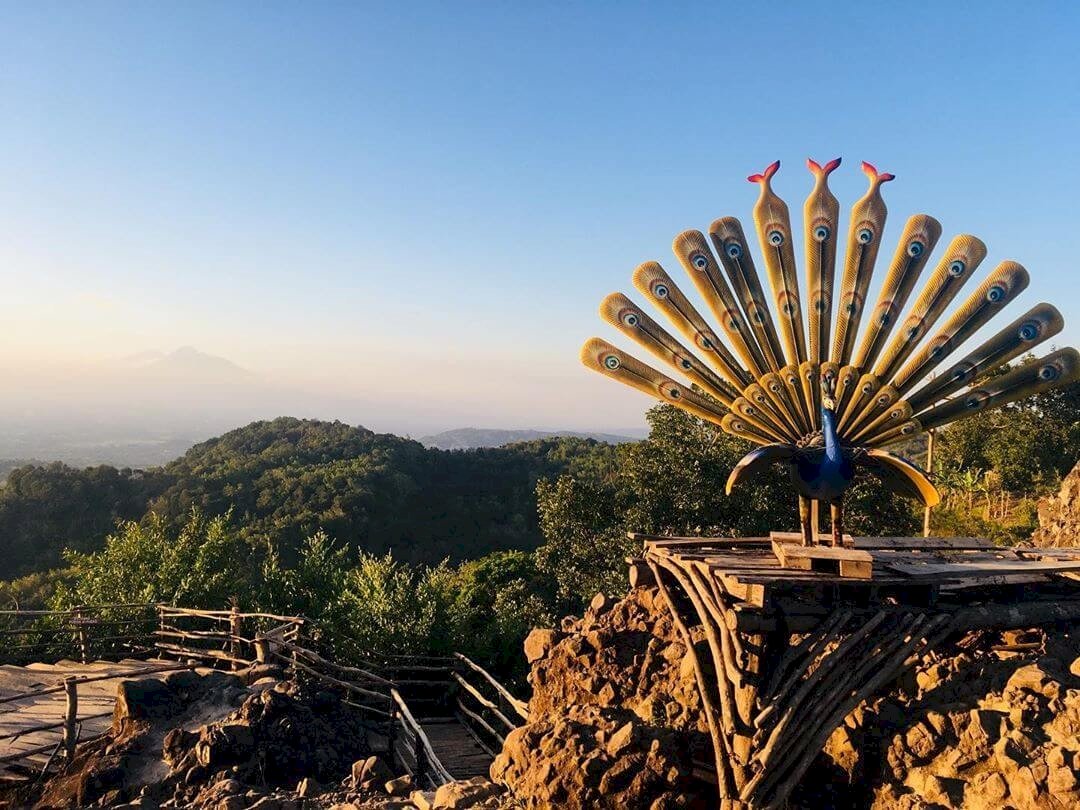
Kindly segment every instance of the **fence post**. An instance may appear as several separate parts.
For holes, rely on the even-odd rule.
[[[84,616],[82,606],[76,606],[73,610],[72,620],[76,628],[76,636],[81,662],[85,664],[88,662],[88,648],[86,630],[83,620]]]
[[[78,705],[77,684],[77,676],[69,676],[64,679],[64,688],[66,700],[63,740],[67,759],[70,763],[74,756],[77,739],[76,734]]]
[[[242,626],[242,620],[238,606],[234,603],[231,608],[230,619],[230,655],[234,660],[230,662],[230,668],[234,671],[239,670],[241,666],[238,660],[240,657],[240,642]]]
[[[165,636],[163,634],[166,630],[166,605],[159,603],[157,607],[159,630],[161,634],[154,636],[154,648],[159,658],[163,655],[159,644],[165,640]]]
[[[426,768],[426,756],[422,739],[419,730],[417,728],[414,749],[414,756],[416,763],[416,772],[414,776],[417,785],[422,791],[424,788],[423,778]]]
[[[262,635],[260,634],[255,637],[254,644],[256,662],[261,665],[267,663],[269,658],[269,641]]]

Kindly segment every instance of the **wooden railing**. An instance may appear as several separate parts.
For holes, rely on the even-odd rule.
[[[37,661],[68,659],[81,661],[144,657],[153,651],[152,631],[156,622],[157,604],[131,603],[75,607],[67,610],[0,610],[0,663],[20,665]]]
[[[455,714],[482,749],[492,756],[502,747],[507,733],[520,726],[528,717],[528,704],[516,698],[486,670],[460,653],[456,653],[455,658],[459,663],[459,668],[451,676],[457,688],[454,695]]]
[[[298,680],[318,681],[345,694],[344,703],[359,711],[364,725],[373,735],[371,749],[389,754],[394,764],[411,773],[417,785],[436,787],[454,779],[436,754],[415,713],[422,706],[421,717],[445,719],[455,716],[482,749],[493,757],[508,733],[528,717],[527,705],[516,698],[487,671],[463,655],[443,656],[387,655],[350,656],[351,665],[335,662],[333,649],[304,617],[224,610],[203,610],[163,604],[111,605],[61,611],[0,611],[0,632],[16,638],[40,632],[48,637],[16,645],[13,649],[31,660],[48,660],[71,655],[84,661],[102,658],[110,652],[132,658],[134,652],[178,661],[174,665],[70,679],[48,688],[4,698],[0,704],[62,691],[68,693],[64,719],[20,731],[16,736],[52,728],[64,728],[63,745],[70,753],[78,736],[77,683],[134,677],[200,666],[241,670],[258,665],[279,665]],[[110,636],[102,628],[121,626],[122,621],[132,632]],[[13,658],[7,646],[0,653],[0,662],[27,663]],[[40,748],[3,759],[16,759],[40,753]],[[122,609],[137,614],[126,619],[115,618]],[[16,616],[27,626],[19,627]]]
[[[390,752],[393,762],[404,766],[412,776],[415,784],[433,789],[454,780],[453,776],[447,771],[435,753],[430,741],[419,722],[415,718],[407,704],[396,689],[390,689],[394,707],[394,721],[391,728],[390,745]]]

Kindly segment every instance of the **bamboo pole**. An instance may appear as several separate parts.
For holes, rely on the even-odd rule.
[[[935,444],[936,430],[931,428],[928,432],[927,454],[926,463],[926,471],[932,478],[933,474],[933,468]],[[923,532],[923,537],[929,537],[931,529],[931,507],[927,505],[924,509]]]
[[[687,653],[692,663],[701,700],[713,746],[719,796],[721,800],[728,798],[732,791],[729,752],[726,738],[721,733],[718,726],[715,707],[708,691],[708,683],[694,645],[693,637],[680,614],[668,588],[661,577],[658,563],[651,558],[646,558],[655,580],[659,591],[667,605],[673,621],[687,648]]]
[[[76,735],[77,731],[76,727],[78,707],[77,677],[70,676],[64,680],[65,701],[65,715],[63,736],[66,759],[70,762],[74,757],[77,739]]]

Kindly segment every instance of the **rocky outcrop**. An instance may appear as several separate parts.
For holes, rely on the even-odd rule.
[[[1038,505],[1039,528],[1033,533],[1032,541],[1036,547],[1061,547],[1080,546],[1080,463],[1078,463],[1065,478],[1058,494],[1042,499]]]
[[[792,807],[903,810],[962,808],[1070,808],[1080,806],[1080,642],[1075,626],[1048,635],[1039,630],[970,634],[953,646],[927,656],[889,694],[859,706],[834,733],[793,797]],[[598,599],[582,619],[566,619],[558,630],[535,631],[527,642],[533,690],[528,724],[510,734],[490,773],[527,807],[612,808],[713,807],[713,788],[695,778],[694,762],[707,763],[712,757],[690,660],[655,590],[638,587],[616,604]]]
[[[693,776],[695,753],[706,762],[711,755],[693,671],[686,649],[654,589],[638,588],[617,603],[598,595],[582,619],[565,618],[559,630],[534,630],[524,645],[532,666],[529,681],[533,687],[528,724],[510,733],[490,772],[493,779],[508,786],[523,806],[535,808],[649,808],[686,807],[701,804],[711,791]]]

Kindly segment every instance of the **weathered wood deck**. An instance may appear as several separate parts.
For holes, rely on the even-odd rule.
[[[30,771],[39,771],[63,739],[66,699],[63,690],[47,694],[32,694],[0,705],[0,778],[23,777]],[[138,673],[167,662],[152,662],[130,659],[117,662],[97,661],[84,664],[64,659],[52,664],[37,663],[24,666],[0,665],[0,700],[60,685],[68,677],[94,677],[113,674],[129,677],[139,677]],[[109,728],[115,703],[118,679],[81,682],[78,687],[78,720],[81,726],[80,738],[85,740],[101,734]],[[46,725],[54,727],[41,730],[31,730]]]

